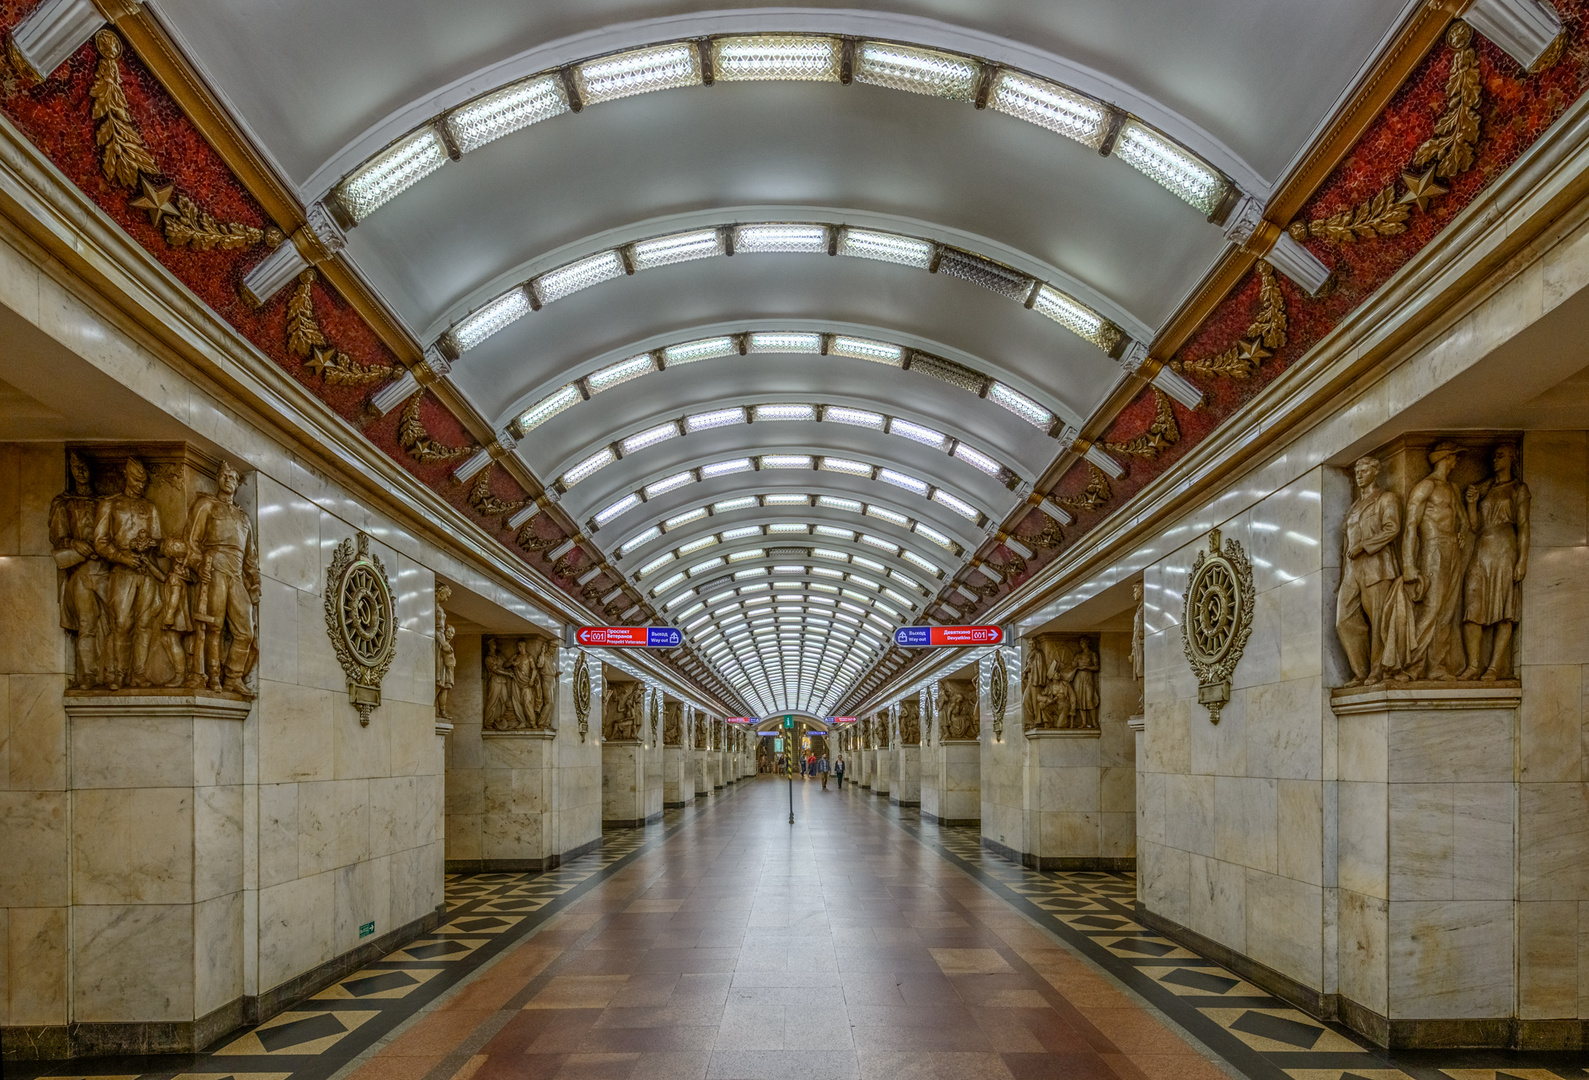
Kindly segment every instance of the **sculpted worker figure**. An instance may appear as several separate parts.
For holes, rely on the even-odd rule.
[[[190,670],[185,685],[196,689],[207,672],[207,686],[209,690],[248,694],[244,680],[253,666],[254,631],[251,608],[259,602],[261,587],[256,540],[247,514],[233,502],[241,477],[229,463],[223,462],[217,477],[217,495],[198,497],[191,508],[187,539],[187,560],[198,568],[199,582],[194,618],[205,637],[204,667]],[[223,630],[230,632],[231,642],[222,668],[221,647]]]
[[[76,633],[76,674],[73,687],[85,690],[99,684],[103,677],[104,652],[107,644],[103,626],[108,584],[108,568],[93,546],[99,501],[93,492],[88,464],[77,453],[68,456],[72,482],[69,490],[53,498],[49,513],[50,543],[57,568],[68,571],[61,597],[61,627]]]
[[[1439,442],[1430,452],[1431,473],[1415,485],[1408,498],[1402,545],[1402,578],[1411,600],[1418,603],[1405,670],[1410,678],[1453,679],[1464,663],[1459,631],[1465,554],[1469,538],[1468,520],[1461,497],[1449,477],[1462,451],[1455,443]]]
[[[1376,485],[1381,463],[1376,458],[1364,456],[1353,465],[1359,496],[1348,511],[1343,532],[1342,578],[1337,597],[1337,631],[1354,675],[1345,685],[1349,687],[1382,680],[1385,672],[1386,607],[1394,584],[1400,577],[1392,544],[1401,536],[1401,507],[1395,494]]]
[[[1510,677],[1512,633],[1521,611],[1520,583],[1526,575],[1531,542],[1530,490],[1516,475],[1517,448],[1509,443],[1495,447],[1492,460],[1494,473],[1490,479],[1467,488],[1464,501],[1472,528],[1477,532],[1476,547],[1463,584],[1464,616],[1463,634],[1468,662],[1460,678],[1491,680]],[[1484,658],[1485,629],[1492,629],[1488,664]]]
[[[147,670],[150,642],[160,609],[159,584],[166,578],[152,560],[161,539],[161,528],[154,503],[142,497],[148,482],[147,470],[135,457],[126,460],[124,493],[100,501],[94,527],[94,551],[110,565],[106,594],[109,626],[104,636],[103,659],[106,688],[118,691],[125,684],[139,689],[151,685]]]

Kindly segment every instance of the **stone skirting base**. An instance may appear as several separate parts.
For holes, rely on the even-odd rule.
[[[241,997],[192,1022],[79,1023],[69,1025],[0,1027],[0,1060],[40,1060],[198,1053],[240,1028],[267,1020],[367,964],[398,949],[440,924],[444,906],[320,965],[256,997]]]
[[[641,828],[661,821],[663,814],[659,812],[640,819],[603,819],[602,826],[604,831],[610,829],[620,829]]]
[[[1141,908],[1136,915],[1137,921],[1227,968],[1231,972],[1321,1020],[1339,1022],[1382,1048],[1402,1050],[1452,1048],[1496,1048],[1536,1051],[1574,1051],[1589,1048],[1589,1019],[1532,1020],[1513,1018],[1433,1019],[1389,1019],[1342,995],[1321,993],[1248,957],[1158,914]]]
[[[680,809],[689,804],[684,801],[663,801],[664,810],[669,809]]]
[[[892,805],[897,805],[905,808],[920,807],[920,801],[901,800],[890,795],[889,800]]]
[[[700,799],[709,797],[710,793],[701,789],[701,791],[695,791],[694,798]]]
[[[1058,870],[1128,872],[1136,870],[1136,859],[1132,857],[1112,857],[1090,856],[1075,857],[1057,856],[1040,856],[1021,852],[983,836],[980,843],[983,848],[1009,861],[1027,868],[1041,871]]]
[[[542,872],[556,868],[564,862],[589,853],[600,847],[601,841],[599,837],[561,853],[538,859],[502,859],[446,860],[444,870],[448,873],[467,873]]]
[[[980,818],[972,819],[964,819],[942,818],[932,813],[923,811],[920,815],[921,819],[924,823],[945,827],[980,827]]]

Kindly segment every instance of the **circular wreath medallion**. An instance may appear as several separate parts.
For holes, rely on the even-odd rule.
[[[1003,723],[1007,706],[1009,674],[1002,650],[995,652],[992,668],[989,699],[992,722],[996,739],[1002,739]]]
[[[329,567],[325,606],[328,635],[349,683],[350,699],[359,710],[362,722],[368,722],[369,712],[380,705],[380,686],[396,655],[396,619],[393,592],[382,562],[369,550],[369,537],[361,532],[355,537],[340,542]]]
[[[585,741],[588,730],[588,720],[591,704],[591,683],[585,653],[578,652],[572,678],[574,703],[581,741]]]
[[[1200,682],[1199,701],[1209,708],[1211,720],[1217,724],[1221,706],[1229,700],[1230,679],[1251,635],[1255,596],[1251,565],[1237,540],[1223,541],[1218,529],[1211,531],[1208,551],[1199,552],[1192,569],[1184,598],[1183,621],[1183,649]]]

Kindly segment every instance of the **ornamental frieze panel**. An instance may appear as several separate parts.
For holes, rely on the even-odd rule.
[[[528,636],[487,636],[482,643],[482,727],[488,731],[554,731],[560,668],[560,650],[556,642],[540,637]]]
[[[980,737],[980,705],[975,682],[971,679],[944,679],[939,684],[940,700],[938,714],[940,738],[943,742],[964,741],[977,741]]]
[[[1036,635],[1027,640],[1021,680],[1023,718],[1026,731],[1099,730],[1099,679],[1101,666],[1098,635],[1049,633]]]

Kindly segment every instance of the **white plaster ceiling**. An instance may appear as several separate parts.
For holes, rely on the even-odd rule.
[[[889,230],[975,251],[1060,288],[1146,342],[1225,249],[1218,227],[1123,162],[995,111],[874,86],[769,82],[668,90],[607,102],[545,121],[465,155],[392,200],[349,233],[348,256],[423,344],[514,284],[593,252],[693,227],[762,221],[813,221]],[[463,101],[527,75],[629,47],[712,34],[787,31],[873,37],[959,51],[1071,85],[1139,116],[1202,155],[1249,193],[1264,198],[1415,1],[1200,0],[880,0],[867,10],[820,3],[798,8],[752,3],[711,12],[684,0],[479,0],[446,6],[403,0],[150,0],[150,4],[277,167],[312,202],[380,148]],[[945,275],[848,257],[743,254],[658,268],[594,286],[528,315],[462,356],[450,379],[498,428],[570,380],[647,349],[717,333],[764,329],[854,333],[929,351],[1001,380],[1069,422],[1089,416],[1122,375],[1102,351],[1018,303]],[[660,421],[724,404],[798,401],[869,408],[933,426],[993,455],[1030,482],[1054,461],[1059,443],[991,403],[909,371],[831,357],[747,355],[667,370],[599,394],[528,434],[517,452],[545,484],[594,449]],[[961,463],[890,436],[825,423],[753,425],[684,436],[612,465],[567,492],[563,504],[577,522],[654,477],[725,456],[784,451],[866,457],[943,485],[999,520],[1020,497]],[[917,506],[908,511],[974,550],[980,533],[963,519],[913,495],[830,475],[757,472],[696,484],[649,503],[594,539],[607,554],[648,515],[806,480]]]

